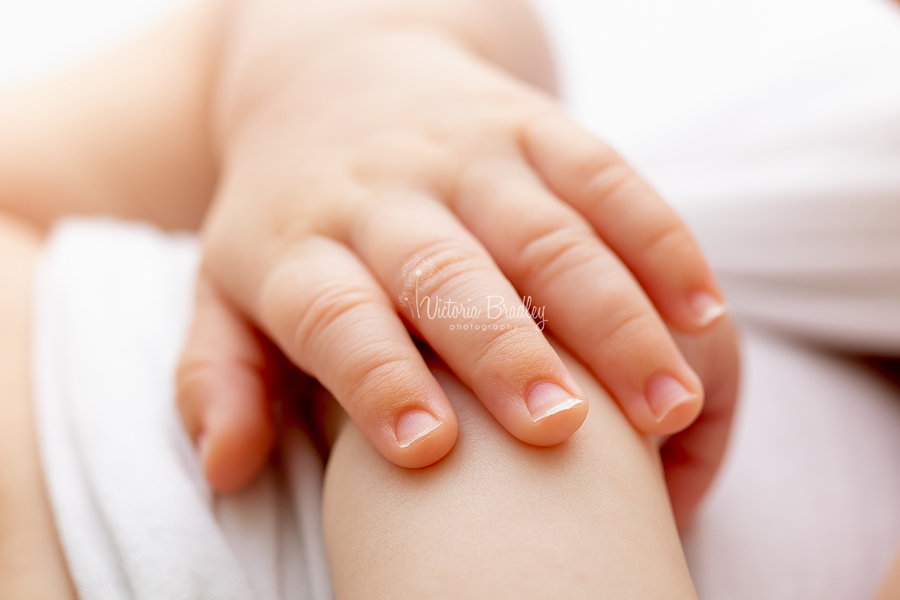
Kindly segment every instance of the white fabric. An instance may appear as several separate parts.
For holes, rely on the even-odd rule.
[[[174,401],[174,368],[189,318],[197,259],[196,245],[190,238],[165,236],[147,227],[100,221],[75,222],[60,227],[49,241],[39,268],[34,343],[35,392],[43,466],[58,528],[74,582],[83,600],[185,600],[201,598],[212,600],[317,600],[331,597],[329,576],[324,558],[320,513],[322,466],[310,441],[294,430],[285,445],[282,470],[271,467],[248,491],[225,499],[213,496],[202,480],[194,454],[177,419]]]

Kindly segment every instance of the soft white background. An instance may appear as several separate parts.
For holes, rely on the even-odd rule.
[[[548,22],[558,45],[571,107],[585,124],[625,149],[671,129],[793,73],[805,65],[845,48],[870,43],[881,35],[897,31],[896,8],[891,0],[616,0],[536,0],[536,4]],[[43,75],[124,38],[180,5],[185,0],[0,0],[0,86],[9,86]]]
[[[844,49],[877,43],[882,35],[898,33],[897,8],[891,0],[614,0],[537,0],[536,4],[552,27],[559,51],[572,108],[585,124],[622,147],[657,137],[783,79]]]

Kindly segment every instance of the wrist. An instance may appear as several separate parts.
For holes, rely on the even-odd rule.
[[[429,35],[436,44],[458,46],[531,85],[552,93],[555,89],[555,74],[550,51],[538,21],[523,0],[340,0],[324,3],[287,3],[276,0],[233,0],[231,6],[213,112],[217,147],[226,149],[234,127],[275,94],[309,63],[325,52],[363,38],[418,35],[427,44]]]

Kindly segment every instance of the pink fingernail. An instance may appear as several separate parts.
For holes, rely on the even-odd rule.
[[[439,427],[442,422],[429,412],[424,410],[414,409],[406,412],[399,417],[396,424],[395,431],[398,443],[401,448],[405,448],[427,435]]]
[[[652,377],[646,385],[646,398],[657,423],[661,423],[674,409],[683,404],[697,398],[697,394],[690,392],[685,386],[672,376],[664,373],[660,373]]]
[[[556,384],[545,382],[532,388],[526,398],[526,404],[534,422],[538,422],[550,416],[575,407],[583,403],[581,399],[575,397]]]
[[[701,327],[705,327],[711,324],[728,311],[727,307],[724,303],[708,292],[704,291],[700,291],[693,293],[690,299],[690,304],[696,323]]]

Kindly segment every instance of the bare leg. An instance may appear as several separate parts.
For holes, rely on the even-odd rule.
[[[38,237],[32,230],[0,216],[0,340],[0,597],[30,600],[61,600],[75,597],[56,534],[39,462],[33,416],[31,408],[28,345],[30,325],[31,278],[38,246]]]
[[[875,600],[895,600],[900,599],[900,553],[898,553],[883,582]]]
[[[581,430],[567,442],[554,448],[533,448],[516,441],[499,426],[472,395],[446,371],[436,373],[460,418],[460,439],[451,454],[437,465],[421,470],[406,470],[389,463],[374,451],[354,426],[348,422],[336,442],[325,479],[325,540],[337,597],[346,598],[516,598],[695,598],[669,504],[656,447],[633,430],[614,403],[579,365],[569,358],[567,363],[591,399],[590,413]]]

